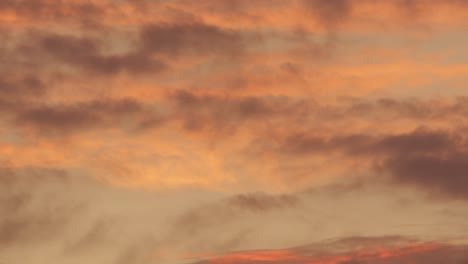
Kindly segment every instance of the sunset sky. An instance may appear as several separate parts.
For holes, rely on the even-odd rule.
[[[462,0],[0,0],[0,264],[401,264],[468,264],[468,1]]]

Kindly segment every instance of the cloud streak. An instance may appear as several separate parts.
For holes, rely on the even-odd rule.
[[[439,261],[448,261],[451,263],[457,263],[466,261],[465,246],[433,243],[407,242],[402,245],[386,245],[385,243],[380,247],[369,247],[353,251],[332,253],[333,249],[329,252],[317,250],[315,247],[321,248],[317,245],[280,250],[238,252],[193,263],[199,264],[220,263],[240,263],[244,264],[253,263],[290,263],[301,264],[305,263],[318,264],[328,263],[333,264],[372,263],[439,263]],[[334,242],[327,245],[330,248],[339,248],[346,239]],[[377,243],[379,242],[379,238],[354,238],[354,247],[361,240],[366,240],[370,239]]]

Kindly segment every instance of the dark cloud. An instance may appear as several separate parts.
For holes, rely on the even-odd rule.
[[[123,123],[127,117],[143,112],[143,106],[138,102],[132,99],[110,100],[103,99],[86,102],[77,103],[69,105],[41,106],[31,108],[19,113],[15,121],[19,126],[33,128],[41,133],[50,135],[76,132],[99,127],[106,127],[119,125]]]
[[[33,75],[17,76],[8,76],[5,74],[0,74],[0,109],[7,113],[17,110],[23,107],[30,101],[35,99],[42,98],[46,93],[48,89],[46,85],[42,80],[37,77]]]
[[[228,204],[239,208],[254,211],[265,211],[275,209],[290,208],[295,207],[299,204],[299,200],[296,196],[290,195],[269,195],[261,193],[253,193],[251,194],[240,194],[229,198],[227,201]]]
[[[419,154],[423,155],[433,153],[443,154],[446,150],[450,151],[457,148],[460,138],[444,131],[434,131],[423,128],[419,128],[412,132],[392,135],[393,134],[383,135],[361,134],[342,135],[329,137],[323,136],[309,136],[306,134],[297,134],[287,137],[282,148],[286,153],[304,155],[325,152],[332,152],[337,151],[347,155],[351,155],[366,156],[371,155],[388,156],[404,154]]]
[[[232,131],[241,126],[243,122],[273,119],[291,114],[299,114],[306,109],[303,102],[295,102],[285,97],[243,97],[231,98],[227,96],[203,95],[199,95],[186,91],[178,91],[170,96],[170,101],[174,103],[177,117],[182,119],[185,128],[189,130],[194,131],[205,129],[212,129],[220,131],[227,130]]]
[[[435,131],[420,129],[411,133],[405,134],[388,136],[378,140],[373,144],[367,154],[370,156],[375,155],[385,155],[384,161],[379,164],[379,168],[390,173],[393,179],[400,183],[410,184],[424,188],[433,194],[456,198],[468,199],[468,177],[465,176],[468,171],[468,155],[466,138],[461,134],[453,133],[445,131]]]
[[[441,195],[445,197],[468,199],[468,177],[466,176],[468,171],[468,153],[464,152],[459,152],[456,150],[448,150],[448,153],[439,153],[432,155],[409,155],[401,153],[392,157],[383,164],[383,168],[391,173],[393,179],[400,183],[409,184],[424,188],[434,195]]]
[[[141,32],[141,41],[142,49],[147,52],[173,56],[184,55],[226,55],[230,56],[238,54],[243,48],[242,36],[237,32],[220,28],[215,26],[197,23],[191,23],[189,24],[158,24],[146,25]]]
[[[77,37],[68,35],[46,34],[45,35],[34,37],[40,48],[38,52],[44,52],[45,55],[58,62],[77,67],[88,72],[100,74],[115,74],[124,71],[134,74],[143,73],[157,73],[163,71],[167,66],[159,60],[153,59],[150,55],[137,50],[122,54],[114,55],[105,55],[102,51],[102,47],[96,39],[83,37]]]
[[[414,154],[418,155],[419,154],[423,155],[430,154],[443,154],[447,151],[452,151],[461,146],[462,143],[460,138],[454,134],[444,131],[437,131],[421,128],[409,133],[404,134],[390,135],[382,138],[376,141],[371,150],[375,153],[382,152],[394,155],[398,155],[405,154],[409,155]]]
[[[456,198],[468,198],[468,178],[466,174],[468,170],[468,155],[466,138],[460,133],[420,128],[408,133],[391,135],[377,135],[361,134],[329,137],[317,136],[309,136],[305,134],[298,134],[287,137],[277,151],[286,155],[310,155],[315,154],[324,155],[328,153],[341,153],[344,157],[358,160],[360,159],[372,161],[380,172],[389,173],[392,179],[399,183],[410,184],[423,188],[435,194]]]
[[[304,130],[310,129],[309,125],[321,126],[325,123],[347,121],[391,122],[396,121],[414,121],[418,124],[424,124],[423,120],[446,120],[460,118],[464,118],[468,112],[466,98],[461,97],[448,101],[433,99],[426,100],[406,99],[397,100],[386,98],[369,101],[358,99],[339,101],[334,104],[320,104],[309,98],[300,100],[285,96],[243,96],[245,97],[205,94],[186,90],[182,90],[171,94],[168,101],[173,104],[173,110],[178,113],[175,118],[182,118],[185,128],[195,131],[206,128],[218,130],[229,129],[235,129],[236,124],[242,124],[243,122],[255,120],[257,124],[264,124],[274,121],[278,121],[287,126],[293,125]],[[326,142],[321,141],[327,140],[318,135],[315,139],[307,134],[303,136],[301,132],[291,136],[291,141],[303,141],[296,147],[306,149],[309,145],[318,148],[332,147],[333,144],[345,145],[348,140],[356,144],[361,140],[363,135],[349,135],[343,138],[337,137]]]
[[[34,76],[23,76],[19,78],[13,78],[4,76],[0,76],[0,97],[3,99],[7,98],[12,99],[16,99],[20,97],[24,97],[39,96],[44,95],[46,90],[45,84],[38,78]]]
[[[161,61],[161,57],[175,57],[191,55],[196,56],[216,55],[227,56],[231,58],[237,58],[244,48],[243,38],[239,32],[224,29],[209,25],[194,22],[186,24],[153,24],[142,26],[141,31],[134,32],[136,38],[131,50],[123,52],[109,54],[104,51],[115,45],[103,37],[93,37],[89,34],[75,35],[33,31],[17,47],[17,56],[9,58],[18,62],[18,56],[26,59],[31,63],[48,62],[71,67],[90,73],[101,75],[109,75],[124,72],[132,74],[152,74],[159,73],[167,69],[168,65]]]

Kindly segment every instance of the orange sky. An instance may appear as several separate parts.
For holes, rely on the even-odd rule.
[[[468,119],[468,3],[463,0],[201,0],[191,1],[173,0],[1,0],[0,11],[0,263],[93,263],[112,264],[257,263],[260,257],[264,263],[424,263],[453,254],[453,261],[462,260],[468,228],[466,223],[468,194]],[[435,244],[428,252],[378,259],[383,254],[392,254],[402,248],[387,244],[378,245],[387,253],[372,252],[368,259],[355,258],[363,250],[374,250],[377,242],[388,237],[398,237],[397,242],[410,242],[409,249]],[[318,250],[333,238],[341,253]],[[351,238],[363,238],[354,245],[339,243]],[[201,254],[207,258],[187,259],[183,256]],[[315,245],[306,252],[296,251],[304,245]]]

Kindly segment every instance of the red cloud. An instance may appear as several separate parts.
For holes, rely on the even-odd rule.
[[[262,263],[283,264],[281,263],[296,264],[337,264],[392,263],[410,263],[419,264],[431,257],[446,256],[459,257],[464,257],[462,251],[467,249],[456,249],[456,247],[441,243],[430,242],[426,243],[407,243],[403,245],[395,246],[383,246],[375,247],[348,252],[332,253],[334,252],[319,252],[310,249],[305,251],[300,248],[281,250],[269,250],[242,252],[238,252],[222,256],[214,257],[210,259],[194,263],[197,264],[241,264]]]

